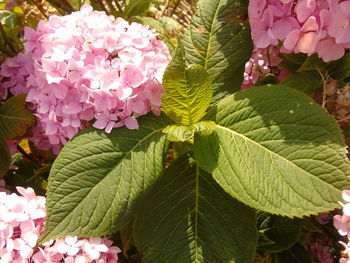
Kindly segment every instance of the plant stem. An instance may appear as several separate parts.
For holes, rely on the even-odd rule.
[[[120,4],[118,0],[114,0],[115,3],[119,12],[122,14],[123,12],[122,6]]]
[[[112,15],[115,17],[117,16],[117,11],[113,5],[111,1],[112,0],[104,0],[106,1],[108,6],[110,10]]]
[[[38,163],[38,160],[37,160],[27,153],[25,151],[20,145],[17,145],[17,150],[27,159],[36,163]]]
[[[170,1],[171,0],[166,0],[166,2],[162,11],[160,15],[160,17],[163,17],[165,13],[168,8]]]
[[[103,0],[91,0],[91,2],[94,2],[96,4],[104,11],[108,14],[108,11],[105,6],[103,2],[101,1]]]
[[[36,9],[38,9],[42,14],[47,20],[48,18],[48,17],[45,12],[45,11],[40,4],[40,3],[37,2],[37,0],[27,0],[38,8]]]
[[[178,0],[175,5],[170,15],[170,17],[174,14],[177,8],[180,3],[180,0]]]

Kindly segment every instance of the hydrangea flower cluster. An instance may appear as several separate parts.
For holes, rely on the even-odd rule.
[[[276,46],[282,43],[281,52],[288,53],[304,53],[310,55],[316,53],[326,62],[337,60],[343,56],[346,48],[350,48],[350,1],[328,0],[251,0],[249,6],[249,15],[253,39],[257,48],[265,48],[271,45]]]
[[[348,241],[347,243],[340,241],[339,242],[344,246],[343,257],[339,262],[342,263],[350,263],[350,239],[349,241],[350,235],[350,192],[349,190],[345,190],[341,193],[343,198],[346,203],[345,204],[341,203],[343,207],[343,214],[341,215],[335,215],[333,219],[333,222],[336,229],[338,229],[339,234],[343,236],[347,237]]]
[[[105,12],[95,11],[88,5],[83,5],[81,10],[66,16],[51,16],[48,21],[40,21],[36,29],[26,27],[24,33],[25,45],[25,51],[16,57],[9,59],[2,65],[0,74],[8,79],[2,82],[1,95],[4,99],[9,88],[13,94],[28,93],[26,100],[34,105],[38,123],[34,130],[33,141],[42,149],[46,149],[53,145],[56,151],[79,131],[85,127],[89,121],[93,121],[93,126],[108,132],[117,127],[125,126],[130,129],[138,129],[138,124],[135,116],[144,115],[151,111],[155,114],[160,114],[161,97],[163,90],[161,83],[162,77],[170,58],[168,50],[164,42],[157,40],[155,32],[138,23],[129,23],[123,19],[107,16]]]
[[[67,237],[50,241],[35,249],[36,244],[45,224],[45,198],[41,196],[36,196],[34,190],[30,188],[17,187],[17,191],[21,194],[20,196],[14,193],[11,194],[0,189],[0,263],[42,263],[46,262],[85,263],[114,263],[118,261],[118,254],[121,250],[117,247],[112,245],[112,241],[105,238],[93,238],[79,239],[75,237]]]
[[[241,89],[245,89],[253,86],[256,82],[261,76],[271,72],[271,68],[276,66],[283,60],[278,57],[279,51],[280,50],[276,47],[271,46],[263,49],[255,48],[253,51],[251,58],[246,62],[245,67],[244,77],[242,87]]]

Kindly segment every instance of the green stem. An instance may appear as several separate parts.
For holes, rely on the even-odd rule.
[[[37,160],[27,153],[25,151],[20,145],[17,145],[17,150],[27,159],[36,163],[39,163],[38,160]]]

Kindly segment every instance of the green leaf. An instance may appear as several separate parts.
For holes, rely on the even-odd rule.
[[[231,195],[249,206],[271,213],[291,217],[298,217],[332,210],[339,207],[338,201],[341,200],[341,190],[350,188],[349,179],[350,167],[349,162],[345,158],[345,149],[341,131],[336,121],[330,116],[326,114],[325,110],[298,91],[281,86],[261,86],[242,91],[226,98],[212,108],[204,119],[215,121],[217,126],[214,132],[208,136],[202,136],[196,135],[194,145],[195,156],[201,168],[213,174],[214,179]]]
[[[186,59],[189,64],[200,64],[207,70],[212,81],[214,94],[212,102],[216,102],[228,94],[232,94],[240,89],[243,79],[243,75],[246,61],[250,58],[252,52],[253,46],[251,39],[248,17],[247,12],[248,0],[199,0],[197,4],[197,11],[191,22],[190,26],[185,33],[184,42],[186,53]]]
[[[349,53],[344,56],[344,57],[340,59],[339,63],[331,70],[330,75],[333,78],[337,80],[343,80],[348,77],[350,76],[350,53]]]
[[[273,255],[273,257],[271,263],[310,263],[315,262],[310,259],[310,254],[305,248],[298,244],[295,245],[295,246],[290,249],[286,250],[281,253]]]
[[[142,262],[162,263],[179,262],[183,263],[214,262],[247,263],[252,262],[255,252],[257,234],[256,231],[255,212],[231,197],[218,186],[210,175],[199,169],[195,163],[186,154],[175,161],[165,172],[159,183],[154,187],[138,212],[134,227],[134,236],[136,245],[143,253],[144,257]]]
[[[324,70],[326,67],[326,63],[316,54],[311,55],[313,56],[308,56],[305,60],[301,67],[298,70],[298,72],[309,70]]]
[[[175,55],[168,66],[164,74],[163,81],[163,86],[166,92],[162,99],[163,110],[167,115],[169,117],[177,123],[183,125],[189,125],[197,123],[202,117],[210,103],[212,95],[211,82],[205,69],[199,65],[191,65],[186,67],[184,59],[184,50],[180,40]]]
[[[289,61],[300,66],[304,64],[305,60],[307,59],[307,55],[300,53],[285,53],[281,55]]]
[[[176,142],[184,142],[193,138],[194,134],[194,132],[190,126],[176,125],[175,123],[174,125],[170,125],[166,127],[163,131],[163,133],[167,134],[167,137],[169,141]]]
[[[75,11],[80,10],[81,6],[85,3],[90,4],[89,1],[85,0],[47,0],[48,2],[56,8],[63,10],[70,13],[71,12]]]
[[[306,70],[308,71],[304,71],[297,73],[292,74],[287,77],[283,80],[281,84],[288,87],[296,89],[303,92],[307,94],[311,94],[312,93],[317,89],[321,87],[323,82],[322,78],[319,72],[315,70]]]
[[[301,232],[301,225],[298,221],[287,218],[274,215],[271,215],[267,213],[260,213],[257,218],[258,223],[259,239],[259,247],[264,250],[271,252],[279,252],[288,249],[294,245],[298,240],[300,236]],[[260,242],[260,237],[267,237],[268,240],[273,242],[272,243],[264,244]]]
[[[21,137],[25,135],[28,128],[34,125],[35,119],[33,115],[30,111],[26,109],[26,103],[25,101],[26,95],[23,94],[12,97],[5,102],[3,104],[0,108],[0,134],[5,137],[9,139],[13,139],[19,137]]]
[[[5,138],[0,137],[0,178],[1,178],[6,175],[6,174],[11,163],[11,157],[9,152],[8,147],[6,140],[3,139]]]
[[[188,126],[178,125],[176,124],[167,126],[163,131],[163,133],[167,134],[168,141],[169,140],[173,142],[184,142],[188,140],[193,139],[195,133],[198,133],[204,135],[208,135],[212,133],[215,129],[215,123],[211,121],[203,121],[205,122],[201,122]]]
[[[182,30],[183,26],[175,19],[171,17],[164,16],[159,19],[160,23],[164,26],[165,30],[169,32],[180,32]]]
[[[168,147],[168,143],[162,129],[170,123],[163,117],[147,116],[139,119],[140,130],[131,131],[124,127],[113,130],[110,134],[100,131],[89,129],[79,134],[64,147],[54,163],[50,174],[47,197],[47,211],[45,231],[41,238],[41,242],[69,235],[74,236],[103,236],[111,233],[127,224],[132,218],[134,208],[137,203],[158,178],[162,171]]]
[[[145,14],[149,9],[152,3],[153,4],[160,4],[164,2],[164,0],[126,0],[125,13],[125,14],[127,17],[136,16],[140,16]]]

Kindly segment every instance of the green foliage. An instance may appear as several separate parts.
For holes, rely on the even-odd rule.
[[[50,173],[47,197],[47,213],[45,229],[41,242],[69,235],[84,236],[101,236],[109,234],[128,223],[132,218],[135,207],[139,200],[157,180],[162,171],[168,147],[168,143],[162,129],[169,124],[166,118],[142,117],[139,121],[140,130],[131,131],[124,127],[113,131],[109,134],[91,129],[86,130],[78,135],[65,146],[56,160]]]
[[[202,117],[209,105],[212,97],[211,82],[205,69],[199,65],[194,65],[186,66],[184,58],[184,50],[180,40],[174,57],[173,57],[164,74],[163,81],[163,85],[166,92],[162,99],[163,109],[167,116],[179,124],[184,125],[189,125],[197,123]]]
[[[193,138],[195,133],[198,133],[202,135],[208,135],[212,133],[214,131],[215,127],[215,123],[211,121],[204,121],[188,126],[178,125],[176,124],[167,126],[163,131],[163,133],[167,134],[167,137],[169,141],[176,142],[183,142],[194,139]]]
[[[278,252],[286,250],[290,248],[297,242],[299,238],[301,233],[301,229],[302,225],[298,221],[287,218],[274,215],[271,215],[267,213],[258,213],[257,221],[258,225],[259,239],[259,247],[264,250],[271,252]]]
[[[11,158],[10,154],[8,150],[7,140],[21,137],[25,135],[28,128],[34,125],[35,119],[32,113],[26,109],[25,95],[23,94],[12,97],[2,104],[0,108],[0,178],[5,175],[11,163]]]
[[[321,71],[325,69],[326,67],[326,63],[320,58],[319,58],[317,54],[313,54],[313,55],[307,57],[300,68],[299,67],[298,72],[304,71],[307,70],[317,70]]]
[[[8,56],[14,56],[19,49],[21,45],[19,38],[20,31],[22,28],[22,21],[19,13],[12,12],[5,10],[0,10],[0,51],[4,54]]]
[[[323,84],[320,72],[325,73],[330,72],[344,81],[350,75],[338,67],[341,63],[346,68],[347,59],[328,65],[315,56],[284,54],[281,66],[293,73],[279,86],[266,85],[238,92],[242,84],[244,67],[251,54],[252,48],[247,12],[248,0],[197,0],[197,11],[185,33],[183,43],[179,40],[173,58],[165,72],[163,82],[165,93],[162,99],[163,110],[168,117],[145,116],[138,118],[140,129],[131,131],[124,127],[113,130],[110,134],[90,128],[78,134],[64,147],[52,166],[49,178],[47,197],[47,213],[45,230],[40,242],[66,236],[103,236],[119,231],[124,257],[133,262],[167,262],[196,263],[201,262],[252,263],[258,242],[259,249],[272,254],[271,262],[310,262],[306,252],[299,244],[301,228],[311,228],[305,221],[288,217],[301,217],[338,208],[342,190],[349,188],[350,169],[341,132],[335,120],[303,93],[310,94]],[[143,17],[152,4],[165,2],[161,0],[126,0],[123,7],[115,5],[120,2],[89,0],[95,8],[146,24],[158,31],[171,48],[175,47],[174,37],[183,27],[171,18]],[[13,117],[0,119],[1,131],[7,136],[22,136],[33,120],[24,110],[18,112],[5,104],[15,104],[10,98],[0,109],[0,115]],[[6,157],[0,160],[0,174],[6,172],[10,160],[6,144],[3,139],[0,143],[0,154]],[[82,2],[78,0],[65,0],[60,3],[62,10],[77,10]],[[35,177],[50,170],[49,164],[38,168],[29,167]],[[278,82],[272,74],[268,74],[257,85]],[[137,259],[127,257],[137,249],[140,253]],[[26,170],[22,162],[19,169]],[[16,175],[22,177],[22,170]]]
[[[350,53],[349,53],[344,56],[344,57],[340,59],[339,63],[330,71],[330,76],[335,79],[343,81],[344,79],[349,77],[350,75]]]
[[[289,249],[284,251],[281,253],[273,255],[271,262],[272,263],[312,263],[309,253],[305,248],[298,244],[296,244],[296,245]]]
[[[311,94],[316,90],[321,87],[323,82],[322,78],[321,73],[315,70],[305,70],[307,71],[302,71],[298,73],[292,74],[287,77],[283,80],[281,84],[288,87],[296,89],[307,94]]]
[[[82,0],[47,0],[51,5],[60,10],[64,10],[64,11],[69,13],[75,11],[79,10],[82,5],[88,1]]]
[[[6,140],[2,137],[0,137],[0,178],[2,178],[6,174],[11,163],[11,158],[10,154],[8,150],[8,146]]]
[[[25,108],[26,104],[25,100],[26,94],[22,94],[13,97],[9,99],[5,102],[3,104],[0,108],[0,135],[8,139],[12,139],[26,135],[27,128],[31,127],[35,123],[35,119],[33,115],[30,111]]]
[[[139,16],[144,15],[149,9],[152,3],[153,4],[160,4],[164,2],[164,0],[126,0],[126,4],[124,14],[125,12],[126,17]]]
[[[195,157],[201,168],[213,174],[214,179],[231,195],[246,204],[263,211],[290,217],[298,217],[328,211],[339,207],[338,201],[341,197],[341,190],[349,187],[349,164],[345,157],[345,147],[340,130],[335,120],[326,114],[323,109],[301,93],[282,86],[263,86],[249,89],[228,97],[223,100],[210,110],[204,119],[215,121],[217,126],[214,132],[208,136],[195,135]]]
[[[256,243],[256,231],[255,212],[229,196],[215,182],[210,175],[201,170],[188,156],[182,156],[173,163],[165,172],[161,181],[154,188],[138,212],[134,227],[135,244],[142,250],[144,257],[142,262],[166,263],[179,262],[185,263],[190,262],[219,262],[242,263],[252,262],[254,256]]]
[[[240,89],[243,79],[244,65],[251,55],[253,46],[251,40],[249,24],[247,17],[247,10],[248,0],[199,0],[197,4],[197,11],[191,22],[191,24],[185,34],[184,41],[184,45],[186,52],[186,59],[189,64],[201,64],[208,72],[213,84],[213,97],[212,101],[215,102],[227,95],[235,92]]]

